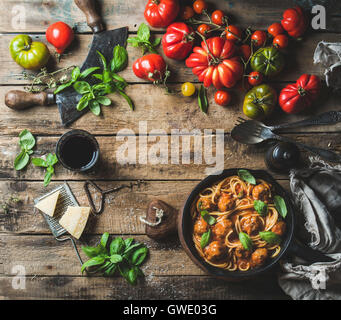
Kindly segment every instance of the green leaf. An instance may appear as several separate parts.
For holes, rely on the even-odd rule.
[[[254,200],[254,208],[261,216],[265,216],[268,212],[268,205],[264,202],[260,200]]]
[[[85,246],[87,247],[82,247],[82,251],[90,258],[92,258],[102,253],[102,248],[99,246],[95,247]]]
[[[58,159],[56,155],[57,154],[53,154],[49,153],[46,157],[46,162],[48,166],[54,166],[57,162],[58,164]]]
[[[239,239],[245,250],[252,250],[253,244],[251,239],[246,233],[242,232],[240,232],[239,235]]]
[[[284,199],[280,196],[276,195],[274,198],[274,202],[275,206],[279,213],[283,218],[285,218],[287,214],[287,207]]]
[[[79,67],[75,67],[72,71],[71,76],[71,78],[73,81],[77,81],[79,78],[81,74],[80,69]]]
[[[28,154],[25,150],[21,150],[21,152],[17,156],[14,161],[14,167],[17,171],[21,170],[26,167],[29,162],[30,158]]]
[[[206,89],[202,84],[199,89],[198,96],[198,103],[199,107],[202,112],[207,113],[208,109],[207,89],[206,91]]]
[[[95,100],[91,100],[89,103],[89,107],[93,114],[96,114],[94,115],[99,116],[101,112],[101,108],[99,103]]]
[[[110,256],[110,260],[111,262],[116,264],[117,263],[122,262],[123,259],[121,255],[117,254],[114,254]]]
[[[100,69],[100,67],[92,67],[90,68],[89,68],[85,70],[80,74],[80,78],[83,79],[84,79],[94,72],[95,71]]]
[[[32,163],[34,166],[41,167],[46,167],[44,168],[48,167],[48,165],[46,161],[44,159],[40,158],[34,158],[32,159]]]
[[[205,248],[208,244],[210,240],[211,236],[211,231],[210,228],[207,232],[202,235],[200,243],[201,247],[201,248]]]
[[[241,169],[240,171],[239,169],[237,173],[238,175],[243,181],[248,182],[251,184],[256,185],[256,180],[254,176],[247,170]]]
[[[210,225],[212,225],[216,223],[216,219],[212,216],[211,216],[207,210],[203,210],[200,212],[203,219]]]
[[[34,137],[31,132],[26,129],[19,133],[19,143],[22,149],[28,150],[32,149],[35,145],[36,142]]]
[[[133,254],[131,256],[131,261],[135,266],[141,265],[147,256],[148,252],[148,248],[146,247],[142,247],[133,252]]]
[[[136,285],[138,274],[136,269],[134,268],[133,268],[129,270],[127,275],[127,279],[130,284],[135,285]]]
[[[271,245],[278,244],[280,244],[282,238],[275,233],[270,231],[265,231],[263,232],[259,232],[259,237],[260,235],[261,239],[265,241]]]
[[[121,90],[118,91],[121,96],[127,101],[129,105],[131,110],[134,110],[134,106],[133,102],[129,96],[125,94],[126,93]]]
[[[97,50],[96,51],[99,56],[101,62],[105,71],[109,70],[108,69],[107,62],[105,58],[102,53]]]
[[[53,174],[52,172],[47,171],[44,178],[44,187],[48,186],[52,178]]]
[[[110,255],[116,254],[120,254],[124,252],[125,248],[125,243],[121,237],[117,237],[111,242],[110,247],[110,251],[109,249]]]
[[[109,234],[110,233],[106,232],[102,235],[100,242],[101,246],[104,248],[106,248],[107,243],[109,238]]]
[[[134,249],[135,249],[143,245],[143,244],[138,242],[136,243],[131,245],[127,248],[125,249],[124,254],[128,255],[127,254],[132,252],[133,250]]]
[[[139,39],[135,37],[130,37],[132,38],[128,38],[127,41],[129,43],[134,47],[139,47],[140,44],[140,40]]]
[[[109,98],[102,96],[100,96],[96,98],[96,101],[102,105],[109,106],[113,103],[112,102]]]
[[[150,37],[150,30],[148,26],[144,23],[141,23],[141,24],[138,29],[137,34],[138,38],[143,41],[149,41]]]
[[[155,38],[153,44],[154,47],[158,47],[161,43],[162,38]]]
[[[88,98],[87,96],[83,96],[78,103],[76,108],[77,108],[78,111],[80,111],[84,109],[88,106],[89,102]]]
[[[85,81],[77,81],[73,86],[76,92],[78,92],[80,94],[85,94],[90,92],[91,91],[91,87],[89,83]]]
[[[58,94],[59,93],[65,89],[71,86],[72,84],[73,86],[74,81],[72,80],[66,83],[62,84],[59,86],[57,88],[54,92],[54,94]]]
[[[87,261],[82,265],[81,270],[82,274],[84,272],[86,268],[94,266],[101,265],[105,262],[105,258],[101,256],[96,256]]]
[[[101,81],[103,81],[103,75],[101,74],[95,74],[91,76],[93,76],[93,77]]]
[[[117,72],[121,71],[125,69],[128,63],[128,54],[126,48],[123,47],[119,45],[116,45],[113,51],[113,58],[111,61],[111,71],[113,72]]]
[[[125,246],[127,248],[129,248],[133,242],[135,240],[132,238],[128,238],[124,240]]]

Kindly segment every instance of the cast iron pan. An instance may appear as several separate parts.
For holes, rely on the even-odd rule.
[[[193,224],[191,216],[191,207],[195,204],[199,194],[202,190],[223,179],[229,176],[236,175],[241,168],[225,169],[220,175],[210,175],[200,182],[192,191],[186,201],[179,217],[178,224],[178,232],[181,243],[186,252],[193,262],[206,272],[216,277],[223,278],[227,280],[241,280],[251,278],[257,275],[264,273],[273,267],[286,254],[293,254],[302,258],[309,263],[320,262],[330,262],[334,260],[311,248],[298,243],[294,238],[295,215],[293,206],[290,198],[286,191],[280,186],[272,176],[265,171],[261,170],[249,170],[256,179],[262,179],[272,184],[275,194],[279,195],[285,199],[288,211],[285,221],[287,225],[287,229],[285,234],[282,239],[281,250],[279,254],[274,258],[268,260],[263,266],[247,271],[236,271],[232,272],[215,267],[205,262],[196,250],[192,237]]]

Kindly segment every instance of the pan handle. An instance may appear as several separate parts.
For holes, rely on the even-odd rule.
[[[5,96],[5,102],[6,106],[12,109],[17,110],[23,110],[33,106],[39,105],[41,106],[53,104],[55,103],[55,98],[53,93],[42,92],[38,93],[34,93],[17,90],[10,90]]]
[[[289,253],[290,253],[299,257],[310,263],[323,262],[331,262],[335,261],[335,260],[327,256],[319,251],[313,249],[308,246],[301,243],[297,240],[293,239],[288,249]]]
[[[104,30],[104,26],[101,18],[99,14],[97,13],[95,4],[95,0],[74,0],[75,4],[77,5],[80,10],[82,10],[86,17],[87,22],[88,26],[92,29],[93,33],[98,33]]]

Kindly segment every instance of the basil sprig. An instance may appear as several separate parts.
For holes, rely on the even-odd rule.
[[[243,181],[248,182],[251,184],[256,185],[256,181],[255,177],[247,170],[241,169],[237,172],[238,175]]]
[[[269,231],[265,231],[263,232],[259,232],[259,237],[260,235],[261,239],[265,241],[271,245],[278,244],[281,242],[281,237],[276,234],[276,233]]]
[[[281,196],[277,195],[275,196],[274,197],[274,203],[276,208],[282,217],[285,218],[287,214],[287,209],[285,201]]]
[[[211,216],[207,210],[203,210],[200,212],[203,219],[210,225],[212,225],[216,223],[216,219],[212,216]]]
[[[252,250],[253,244],[251,239],[246,233],[242,232],[240,232],[239,235],[239,239],[241,243],[245,250]]]
[[[254,200],[254,208],[261,216],[265,216],[268,212],[268,205],[264,202],[260,200]]]
[[[147,52],[153,53],[157,53],[156,48],[160,45],[161,41],[161,38],[156,38],[152,43],[151,40],[151,36],[149,27],[144,23],[141,23],[141,24],[138,29],[137,33],[137,37],[131,37],[127,39],[127,42],[132,45],[130,46],[136,47],[140,47],[142,50],[143,55]]]
[[[83,251],[90,259],[83,264],[81,268],[82,273],[86,270],[90,273],[100,274],[104,276],[114,276],[117,272],[123,276],[130,284],[135,285],[137,282],[138,277],[145,276],[139,266],[145,261],[148,254],[148,249],[143,243],[134,242],[134,238],[128,238],[124,240],[120,237],[117,237],[111,241],[110,245],[108,247],[109,239],[109,233],[105,232],[102,236],[100,243],[95,247],[82,247]]]
[[[44,185],[45,187],[48,186],[55,171],[54,169],[54,165],[58,163],[58,159],[56,155],[54,154],[49,153],[46,157],[45,161],[43,158],[33,158],[32,161],[33,165],[34,165],[38,167],[42,167],[46,168],[46,171],[44,179]]]
[[[208,244],[211,238],[211,231],[210,228],[207,232],[202,235],[200,243],[201,248],[205,248]]]
[[[31,132],[26,129],[19,134],[19,144],[21,148],[20,152],[16,157],[14,161],[14,168],[17,170],[21,170],[26,167],[30,160],[30,155],[33,154],[33,150],[32,150],[36,143],[36,141],[34,137]]]

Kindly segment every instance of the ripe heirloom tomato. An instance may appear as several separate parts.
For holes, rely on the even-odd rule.
[[[163,80],[167,67],[165,60],[160,55],[156,54],[148,54],[136,60],[133,65],[133,71],[136,76],[142,79],[154,82],[154,81]]]
[[[268,31],[269,34],[274,37],[278,36],[279,34],[283,34],[285,32],[281,24],[282,23],[273,23],[273,24],[269,26]]]
[[[262,73],[263,75],[271,77],[277,74],[283,70],[285,62],[283,54],[279,50],[274,47],[265,47],[257,50],[252,57],[250,65],[253,71],[257,71]]]
[[[63,22],[57,22],[49,26],[46,32],[46,37],[47,41],[53,45],[56,49],[57,53],[62,54],[69,45],[70,45],[74,38],[74,33],[70,26]]]
[[[179,5],[178,0],[149,0],[147,4],[144,12],[144,16],[147,22],[153,27],[159,28],[163,28],[167,27],[174,21],[178,14],[180,9]]]
[[[251,35],[251,42],[252,40],[255,45],[255,46],[260,47],[265,45],[267,39],[267,35],[264,31],[258,30]]]
[[[243,46],[240,46],[239,50],[239,54],[240,54],[244,61],[244,62],[248,61],[249,57],[250,59],[251,53],[251,49],[249,45],[245,44],[241,45]]]
[[[223,11],[219,10],[217,10],[213,12],[211,18],[212,22],[218,25],[223,25],[224,23],[224,16],[225,16]]]
[[[201,24],[201,26],[200,24],[197,30],[199,33],[205,36],[206,36],[209,30],[211,30],[211,27],[209,25],[205,24]]]
[[[288,46],[289,40],[287,36],[283,34],[281,34],[277,36],[273,39],[273,44],[274,46],[279,48],[282,49],[286,48]]]
[[[243,72],[243,66],[238,56],[235,56],[237,48],[233,42],[219,37],[214,37],[206,40],[206,44],[203,40],[200,47],[194,47],[193,52],[186,60],[186,66],[192,69],[193,74],[198,76],[199,81],[203,82],[204,86],[209,87],[212,83],[218,90],[224,87],[231,88],[242,78]]]
[[[254,71],[250,73],[248,77],[248,81],[250,85],[255,86],[260,85],[263,81],[263,76],[260,72]]]
[[[194,36],[193,35],[193,29],[182,22],[175,22],[168,27],[167,30],[162,39],[163,50],[166,56],[170,58],[178,60],[182,60],[186,58],[192,49],[193,47]]]
[[[203,0],[196,0],[193,4],[193,8],[196,13],[199,14],[203,14],[201,13],[208,8],[207,3]]]
[[[195,87],[192,83],[188,82],[187,82],[182,85],[181,90],[183,95],[189,97],[187,96],[191,96],[195,93],[196,89]]]
[[[227,27],[225,31],[226,31],[226,37],[228,40],[235,41],[240,41],[242,37],[242,32],[238,27],[234,25],[231,25]]]
[[[226,106],[230,103],[232,98],[230,93],[226,91],[222,90],[220,90],[216,92],[214,97],[215,101],[218,105],[225,106]]]
[[[295,8],[292,8],[285,10],[283,14],[283,18],[281,22],[282,26],[288,33],[291,37],[298,38],[302,36],[306,30],[308,26],[308,20],[306,16],[301,7],[297,6],[293,7]]]
[[[187,20],[193,17],[195,13],[194,12],[193,8],[189,6],[185,6],[182,10],[182,11],[181,15],[182,19]]]

